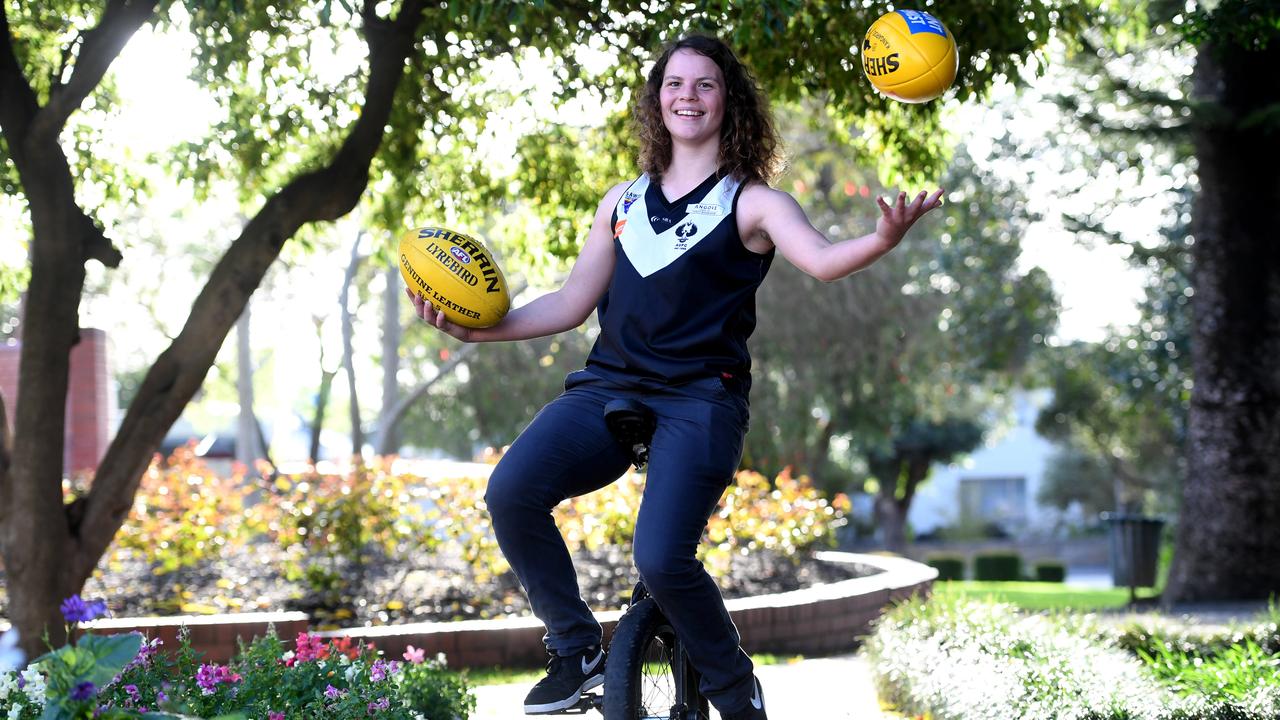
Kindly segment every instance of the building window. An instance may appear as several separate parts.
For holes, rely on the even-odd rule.
[[[960,501],[961,519],[964,524],[981,524],[995,522],[1006,528],[1023,524],[1026,520],[1026,478],[1021,476],[962,478],[960,482]]]

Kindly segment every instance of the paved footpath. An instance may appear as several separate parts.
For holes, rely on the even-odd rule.
[[[761,680],[770,717],[782,720],[842,720],[856,718],[863,720],[892,717],[880,712],[866,659],[857,653],[835,657],[806,659],[791,663],[757,666],[757,674]],[[527,720],[533,716],[524,715],[521,708],[530,683],[482,686],[475,689],[478,703],[471,720]],[[586,718],[600,718],[599,713],[589,713]],[[719,720],[720,715],[712,710],[712,720]],[[574,716],[543,716],[553,718]]]

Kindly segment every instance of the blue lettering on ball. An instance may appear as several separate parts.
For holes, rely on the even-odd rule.
[[[913,35],[922,32],[930,32],[946,37],[947,33],[945,28],[941,22],[929,14],[921,11],[909,10],[899,10],[898,13],[906,22],[909,30]]]
[[[463,263],[468,264],[471,262],[471,257],[459,247],[455,246],[450,248],[450,253],[456,258]]]

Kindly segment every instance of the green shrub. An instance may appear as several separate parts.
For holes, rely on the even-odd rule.
[[[1066,572],[1066,568],[1064,564],[1059,562],[1049,562],[1044,561],[1034,564],[1033,575],[1035,581],[1053,583],[1060,583],[1065,580]]]
[[[1014,552],[987,552],[976,555],[974,559],[974,579],[978,581],[1020,581],[1023,577],[1021,556]]]
[[[926,564],[938,570],[938,581],[965,580],[965,559],[958,555],[939,555],[931,555],[925,560]]]
[[[866,645],[880,697],[904,714],[942,720],[1004,720],[1008,718],[1051,718],[1065,720],[1273,720],[1280,715],[1280,678],[1273,660],[1259,645],[1235,645],[1212,663],[1191,657],[1172,644],[1150,657],[1132,654],[1110,640],[1117,632],[1099,624],[1093,616],[1024,614],[1007,605],[932,598],[927,602],[912,600],[884,615]]]

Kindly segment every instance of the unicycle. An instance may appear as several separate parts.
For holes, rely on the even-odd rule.
[[[699,675],[685,655],[682,643],[662,611],[640,581],[634,588],[628,608],[616,625],[608,650],[603,693],[583,693],[577,704],[560,713],[579,714],[591,709],[601,710],[606,720],[709,720],[709,704],[699,691]],[[631,452],[633,462],[638,470],[647,464],[650,441],[656,425],[656,419],[651,409],[637,400],[619,399],[608,403],[604,410],[604,419],[614,437]]]

